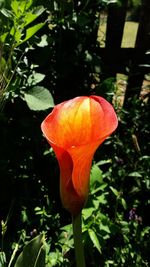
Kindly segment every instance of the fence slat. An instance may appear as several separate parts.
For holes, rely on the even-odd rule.
[[[109,4],[108,9],[107,27],[106,34],[106,48],[111,48],[109,49],[117,50],[121,45],[123,33],[125,20],[126,16],[127,6],[128,0],[124,0],[122,4],[114,3],[113,4]]]
[[[103,63],[102,70],[101,80],[111,77],[115,78],[117,73],[123,73],[128,74],[128,83],[126,92],[125,96],[124,107],[128,109],[128,100],[136,96],[137,98],[140,94],[142,85],[144,78],[145,73],[150,71],[150,69],[145,69],[144,64],[148,63],[148,59],[145,53],[150,47],[150,0],[142,0],[142,3],[140,12],[138,32],[137,33],[135,47],[133,48],[122,48],[121,45],[123,35],[124,27],[126,16],[128,9],[128,0],[123,0],[125,1],[120,1],[120,4],[115,3],[109,4],[108,8],[108,12],[106,34],[106,43],[105,48],[100,48],[100,54]],[[127,68],[128,66],[128,73],[126,72]],[[143,64],[143,67],[139,66]]]
[[[130,104],[129,104],[128,100],[132,98],[133,98],[133,96],[139,97],[144,78],[145,73],[146,71],[144,67],[139,67],[140,64],[146,63],[146,57],[145,53],[150,47],[150,0],[143,0],[142,2],[140,20],[136,41],[135,48],[134,47],[135,53],[135,55],[131,63],[131,66],[129,74],[128,83],[125,96],[124,107],[128,108]]]
[[[116,77],[116,71],[118,67],[118,64],[120,64],[120,59],[118,53],[120,50],[122,39],[124,27],[125,19],[126,18],[127,4],[128,0],[123,0],[123,4],[113,3],[108,5],[107,27],[106,30],[106,44],[104,50],[104,54],[102,53],[103,49],[101,49],[101,56],[103,60],[104,64],[103,69],[102,79],[105,79],[109,77]]]
[[[150,48],[150,0],[143,0],[142,2],[141,13],[140,22],[137,35],[135,47],[137,48],[141,48],[141,49],[145,50]]]

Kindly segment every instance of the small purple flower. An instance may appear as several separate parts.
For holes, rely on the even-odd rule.
[[[136,210],[136,208],[132,208],[129,212],[129,220],[131,221],[132,220],[138,222],[140,225],[142,222],[142,217],[137,215]]]
[[[30,232],[30,236],[33,237],[37,236],[37,229],[34,229]]]
[[[116,162],[121,165],[125,164],[124,163],[123,159],[121,158],[116,157]]]
[[[136,214],[136,208],[132,208],[129,212],[129,220],[135,220],[137,215]]]

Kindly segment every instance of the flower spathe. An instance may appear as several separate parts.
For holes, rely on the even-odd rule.
[[[111,104],[101,97],[97,96],[81,96],[64,102],[55,106],[53,110],[42,123],[41,128],[46,138],[53,149],[59,162],[60,172],[60,192],[63,206],[74,215],[76,215],[81,211],[88,196],[90,171],[92,162],[93,155],[100,144],[116,129],[118,122],[116,114]]]

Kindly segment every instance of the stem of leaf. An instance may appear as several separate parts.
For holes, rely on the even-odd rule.
[[[19,244],[17,244],[16,243],[15,248],[12,254],[10,261],[8,265],[8,267],[10,267],[15,257],[19,247]]]
[[[84,252],[82,240],[82,233],[81,218],[81,214],[80,212],[77,216],[73,216],[72,221],[73,227],[73,231],[74,243],[75,253],[76,263],[77,267],[85,267],[85,263]]]

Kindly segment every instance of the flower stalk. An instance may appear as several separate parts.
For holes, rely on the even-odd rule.
[[[75,250],[76,266],[79,267],[84,267],[86,266],[85,263],[84,250],[82,240],[82,226],[81,217],[81,213],[80,213],[77,215],[72,217],[73,230],[74,246]]]

